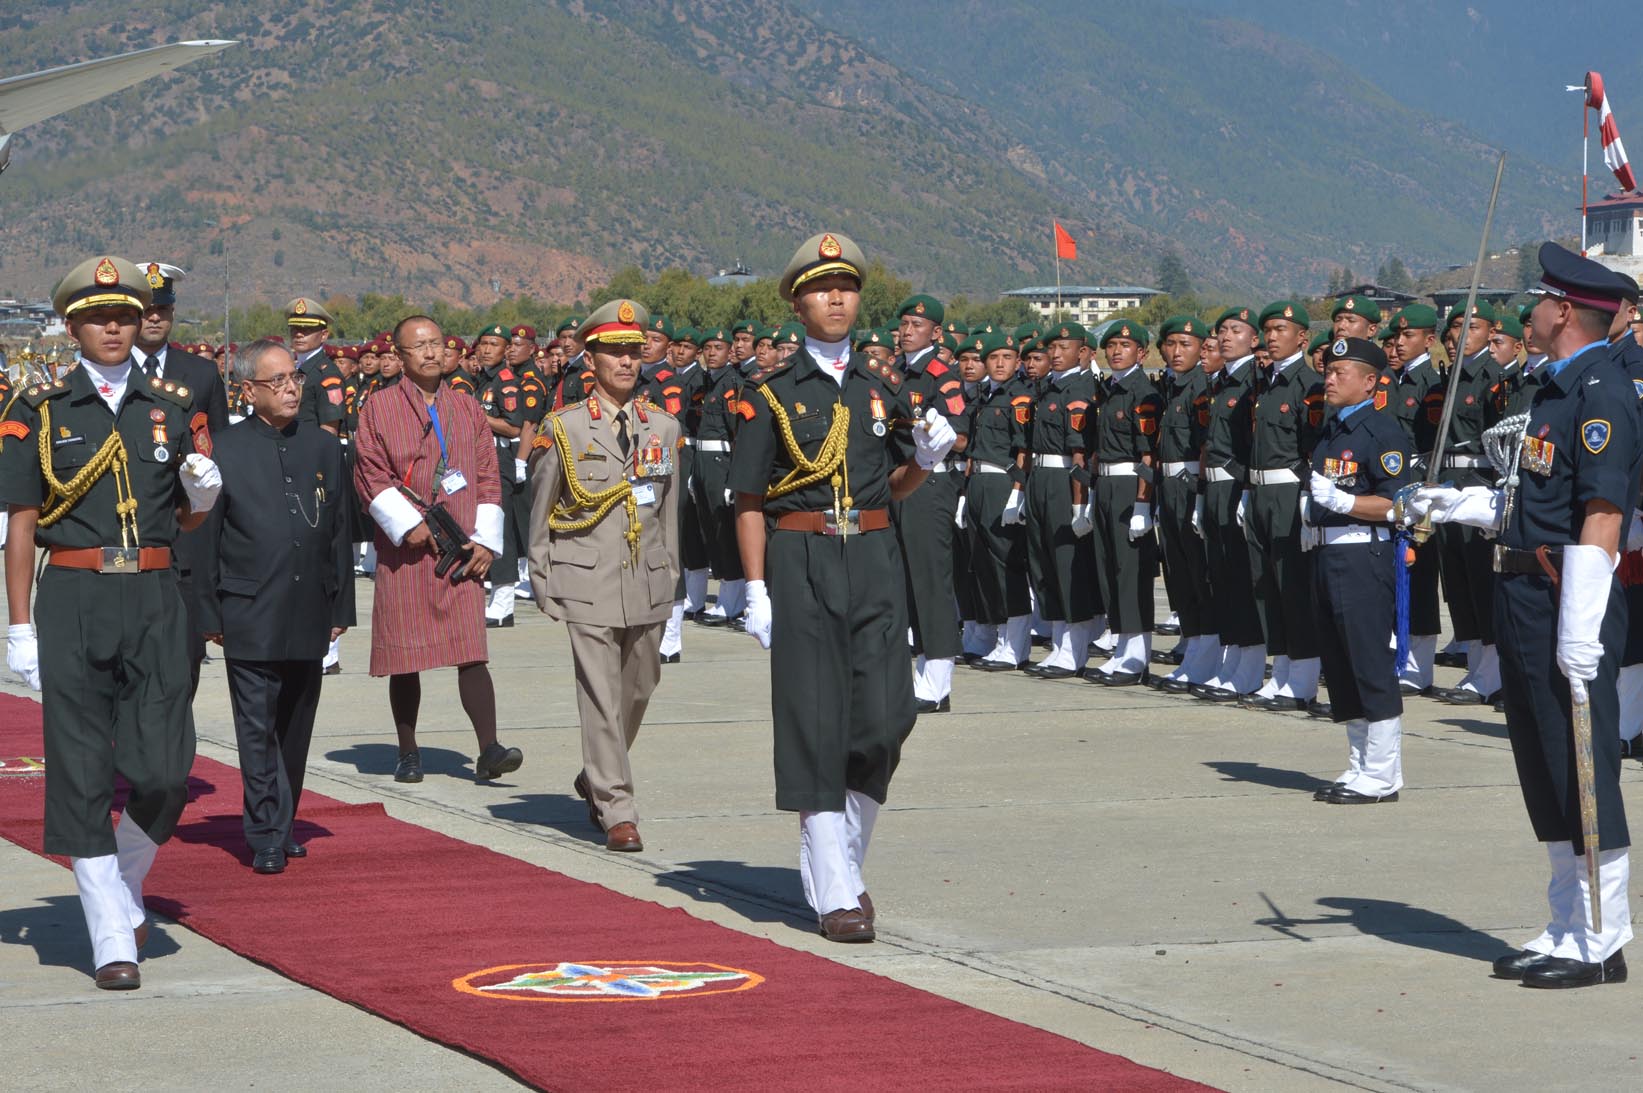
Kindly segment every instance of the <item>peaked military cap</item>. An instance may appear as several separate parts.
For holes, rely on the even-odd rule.
[[[1170,317],[1161,325],[1158,336],[1160,341],[1174,334],[1182,334],[1201,339],[1207,337],[1210,332],[1208,325],[1194,316],[1182,314]]]
[[[324,307],[315,300],[305,297],[297,297],[288,302],[285,308],[286,326],[301,329],[311,329],[334,326],[334,319]]]
[[[932,296],[924,294],[915,294],[902,303],[895,314],[898,320],[909,315],[928,320],[939,326],[943,326],[945,314],[943,304]],[[960,324],[955,323],[947,332],[961,335],[968,332],[957,329]]]
[[[174,306],[176,300],[174,284],[186,277],[186,273],[182,268],[169,263],[152,261],[132,263],[142,270],[146,282],[152,290],[152,298],[149,306],[156,307]]]
[[[1391,328],[1395,332],[1411,329],[1435,330],[1438,324],[1436,310],[1428,305],[1416,303],[1404,307],[1392,321]]]
[[[844,273],[854,278],[859,286],[863,278],[865,260],[858,246],[843,234],[824,232],[808,239],[798,247],[783,273],[779,285],[780,295],[790,301],[798,289],[811,281],[832,273]]]
[[[1257,327],[1263,329],[1266,323],[1273,319],[1281,319],[1297,324],[1303,328],[1310,327],[1310,317],[1302,305],[1292,300],[1281,300],[1268,304],[1260,313]]]
[[[1337,302],[1331,314],[1331,319],[1344,312],[1361,316],[1373,323],[1380,323],[1382,316],[1380,308],[1374,301],[1365,296],[1355,294],[1341,297]]]
[[[1541,246],[1538,256],[1543,276],[1533,292],[1566,300],[1575,305],[1612,313],[1619,311],[1623,291],[1612,271],[1591,259],[1582,257],[1555,243],[1548,242]]]
[[[1382,349],[1371,340],[1353,337],[1342,337],[1334,340],[1328,347],[1325,354],[1325,365],[1338,360],[1349,360],[1359,362],[1379,372],[1385,370],[1388,365],[1387,357]]]
[[[645,327],[649,318],[648,311],[635,301],[624,298],[610,301],[596,309],[582,323],[581,330],[582,336],[587,343],[622,344],[643,344]]]
[[[52,297],[53,307],[57,314],[66,318],[80,311],[96,307],[119,306],[146,309],[152,298],[152,290],[142,272],[132,263],[124,259],[104,256],[85,260],[69,271],[54,289]]]

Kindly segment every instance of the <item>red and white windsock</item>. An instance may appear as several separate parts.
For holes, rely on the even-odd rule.
[[[1600,120],[1600,133],[1605,164],[1612,170],[1625,191],[1636,190],[1636,181],[1626,155],[1609,103],[1601,76],[1596,71],[1588,71],[1585,78],[1586,106],[1599,112]]]

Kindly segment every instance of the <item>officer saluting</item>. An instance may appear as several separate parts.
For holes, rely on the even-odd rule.
[[[779,288],[807,330],[804,346],[786,359],[751,376],[737,407],[742,417],[728,483],[737,493],[737,524],[743,567],[749,581],[745,630],[771,649],[776,807],[801,813],[800,869],[807,897],[829,941],[870,941],[874,939],[874,911],[860,874],[876,816],[916,716],[906,657],[907,610],[901,554],[887,506],[917,488],[950,451],[956,435],[934,407],[925,419],[913,423],[899,373],[851,349],[850,337],[859,309],[864,259],[853,241],[825,232],[802,243],[784,273]]]
[[[140,270],[122,258],[100,257],[75,266],[53,292],[53,305],[80,346],[81,364],[65,378],[23,389],[0,424],[0,498],[10,509],[7,549],[8,666],[42,692],[46,769],[45,852],[70,856],[93,948],[97,985],[107,990],[140,987],[136,957],[148,930],[140,889],[159,845],[169,838],[184,804],[195,741],[189,702],[186,618],[170,556],[179,531],[200,526],[221,488],[206,421],[191,422],[192,391],[174,380],[145,377],[132,361],[132,346],[151,291]],[[38,646],[29,613],[36,544],[48,550],[37,590]],[[132,788],[118,829],[109,822],[117,772]]]
[[[1624,599],[1613,573],[1622,532],[1638,497],[1643,448],[1636,391],[1604,343],[1622,295],[1611,271],[1549,242],[1538,253],[1543,272],[1533,316],[1534,340],[1550,352],[1521,431],[1513,430],[1517,474],[1502,489],[1422,486],[1410,503],[1413,516],[1496,531],[1494,601],[1507,723],[1525,803],[1538,840],[1547,844],[1551,867],[1551,922],[1522,951],[1495,961],[1495,975],[1539,987],[1574,987],[1621,981],[1627,973],[1621,948],[1632,936],[1629,906],[1629,834],[1619,786],[1617,663],[1627,635]],[[1573,742],[1573,706],[1588,697],[1599,835],[1598,879],[1602,930],[1592,921]]]
[[[1320,658],[1330,686],[1332,720],[1346,725],[1349,750],[1348,770],[1331,786],[1317,792],[1314,798],[1331,804],[1365,804],[1397,800],[1401,786],[1401,701],[1395,653],[1387,641],[1395,626],[1395,545],[1389,523],[1396,491],[1412,480],[1411,441],[1395,417],[1373,409],[1387,363],[1384,353],[1369,339],[1340,336],[1325,349],[1325,397],[1331,409],[1311,458],[1309,522],[1320,532],[1314,570]]]

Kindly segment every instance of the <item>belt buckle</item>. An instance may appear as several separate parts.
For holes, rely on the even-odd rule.
[[[134,573],[140,570],[140,560],[139,547],[103,547],[100,571],[107,573]]]
[[[852,508],[846,512],[844,524],[840,526],[836,513],[829,511],[824,514],[825,523],[822,534],[829,536],[850,535],[859,534],[859,509]]]
[[[1493,572],[1499,574],[1504,572],[1503,565],[1504,553],[1506,548],[1499,544],[1495,544],[1492,551],[1492,566]]]

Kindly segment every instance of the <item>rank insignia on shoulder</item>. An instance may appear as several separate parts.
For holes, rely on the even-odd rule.
[[[592,421],[597,421],[601,420],[602,414],[598,400],[596,396],[589,396],[585,401],[589,417]]]
[[[533,438],[532,447],[533,450],[540,449],[544,450],[554,447],[554,442],[549,434],[539,434]]]
[[[1584,423],[1581,428],[1582,443],[1591,454],[1600,454],[1608,443],[1611,433],[1611,423],[1603,419],[1593,419]]]
[[[30,429],[24,423],[14,420],[0,421],[0,439],[10,437],[20,440],[26,440],[30,433]]]
[[[1382,454],[1380,461],[1383,470],[1389,475],[1396,476],[1401,473],[1404,464],[1403,453],[1395,451],[1390,451]]]

